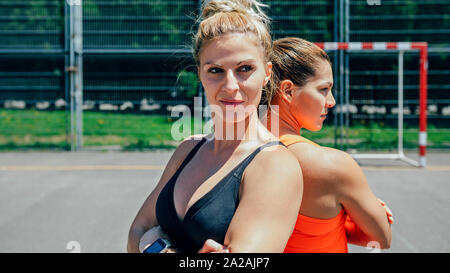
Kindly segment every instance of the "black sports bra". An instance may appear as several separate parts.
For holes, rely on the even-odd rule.
[[[223,244],[228,227],[237,208],[239,203],[239,192],[241,179],[245,169],[257,154],[266,147],[274,145],[284,145],[278,141],[269,142],[256,149],[253,153],[248,156],[242,161],[210,190],[189,208],[183,220],[181,222],[176,211],[173,196],[175,184],[177,178],[183,169],[194,156],[206,139],[204,137],[186,157],[176,172],[167,183],[161,192],[157,200],[156,207],[156,216],[159,224],[164,231],[170,238],[173,245],[183,252],[197,252],[203,245],[207,239],[212,239],[219,243]]]

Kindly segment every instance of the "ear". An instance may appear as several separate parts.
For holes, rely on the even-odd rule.
[[[288,100],[286,101],[291,102],[294,94],[294,87],[295,87],[294,83],[290,80],[288,79],[284,79],[286,80],[282,80],[279,85],[279,92],[283,99]]]
[[[270,62],[268,62],[266,66],[266,75],[264,81],[264,86],[268,83],[271,77],[272,71],[272,63]]]

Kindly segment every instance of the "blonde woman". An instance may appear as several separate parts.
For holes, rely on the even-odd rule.
[[[263,5],[253,0],[212,0],[204,3],[198,30],[194,40],[194,56],[198,69],[198,74],[204,88],[209,105],[215,106],[212,116],[215,132],[200,139],[194,137],[186,140],[177,148],[168,163],[157,186],[143,204],[130,228],[128,244],[128,252],[138,252],[140,239],[146,231],[158,226],[169,238],[174,247],[183,252],[208,252],[216,250],[226,252],[282,252],[294,227],[302,196],[302,174],[297,159],[260,123],[256,110],[261,98],[263,87],[269,82],[271,75],[270,55],[272,50],[272,43],[268,27],[268,20],[261,9]],[[209,242],[216,242],[225,247],[216,249]]]

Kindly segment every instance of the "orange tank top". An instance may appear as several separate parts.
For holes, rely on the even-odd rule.
[[[330,219],[319,219],[306,216],[299,214],[298,215],[294,230],[286,245],[284,252],[287,253],[348,253],[346,232],[345,228],[346,216],[345,210],[342,208],[338,215]],[[295,135],[284,135],[279,137],[280,141],[287,146],[297,143],[308,143],[319,147],[319,145],[301,136]]]

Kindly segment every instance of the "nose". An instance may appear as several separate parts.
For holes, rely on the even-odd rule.
[[[331,91],[330,91],[327,97],[326,104],[327,107],[330,108],[334,107],[336,103],[336,102],[333,95]]]
[[[232,70],[228,70],[226,74],[225,82],[224,86],[224,90],[228,91],[229,92],[233,92],[239,89],[238,81],[235,76]]]

